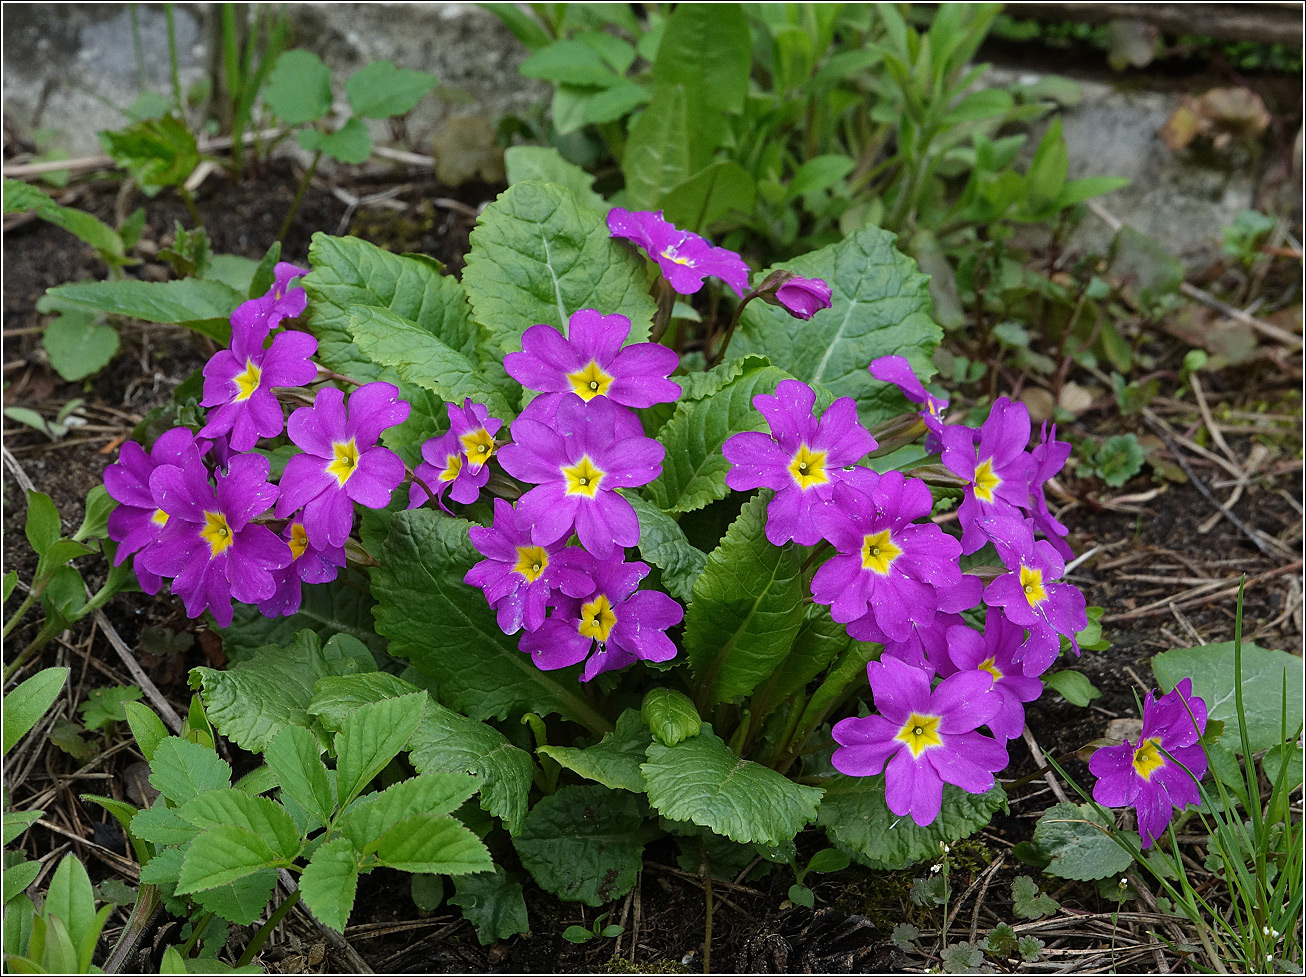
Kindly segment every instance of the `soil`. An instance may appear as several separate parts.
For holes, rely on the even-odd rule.
[[[1156,578],[1246,574],[1257,581],[1247,591],[1244,631],[1264,647],[1296,648],[1301,636],[1293,555],[1262,553],[1226,519],[1204,534],[1199,527],[1216,510],[1190,483],[1154,482],[1145,473],[1117,491],[1067,475],[1061,481],[1071,502],[1063,513],[1077,554],[1096,554],[1071,573],[1091,604],[1107,608],[1108,650],[1086,652],[1076,665],[1103,694],[1088,708],[1075,707],[1050,691],[1029,709],[1029,724],[1047,755],[1064,755],[1103,735],[1108,721],[1136,716],[1136,701],[1151,683],[1148,659],[1164,649],[1233,637],[1233,599],[1226,594],[1172,610],[1148,605],[1183,588]],[[45,323],[34,303],[50,285],[104,275],[104,267],[79,241],[35,220],[4,235],[5,406],[25,406],[51,416],[72,398],[83,398],[87,423],[53,444],[37,432],[6,422],[5,444],[38,488],[52,495],[70,532],[80,521],[82,502],[133,427],[206,361],[212,347],[180,328],[137,324],[124,327],[121,351],[109,367],[84,384],[65,384],[49,368],[36,334],[20,332]],[[559,936],[568,924],[592,924],[596,912],[526,886],[533,933],[484,948],[455,907],[421,915],[414,908],[407,877],[382,869],[362,879],[347,939],[377,972],[470,972],[701,971],[706,913],[701,878],[678,869],[676,844],[665,839],[650,846],[637,892],[607,908],[628,934],[574,945]],[[886,874],[855,868],[815,880],[816,911],[789,906],[787,872],[716,882],[711,951],[713,969],[755,972],[872,972],[928,965],[892,945],[888,934],[904,919],[927,929],[938,925],[938,910],[917,908],[905,895],[922,870]],[[487,187],[441,188],[430,177],[391,179],[347,186],[355,197],[396,185],[403,213],[374,207],[352,209],[323,185],[310,187],[282,256],[304,262],[312,230],[353,231],[395,250],[422,251],[460,272],[476,207],[497,191]],[[192,645],[169,636],[197,632],[173,598],[122,593],[106,609],[110,620],[164,693],[182,711],[191,698],[185,675],[192,666],[223,663],[219,639],[203,632]],[[295,190],[296,173],[273,163],[253,182],[231,183],[215,173],[196,196],[216,251],[258,259],[275,236]],[[990,881],[982,926],[1010,920],[1010,879],[1026,870],[1010,853],[1050,802],[1050,787],[1038,779],[1013,791],[1010,811],[953,853],[953,888],[963,891],[1000,855],[1006,862]],[[1300,457],[1290,443],[1234,509],[1244,522],[1297,550],[1301,541]],[[130,682],[104,640],[84,625],[67,640],[49,645],[40,664],[74,664],[74,705],[87,687]],[[117,183],[105,182],[80,189],[76,204],[103,217],[144,204],[147,210],[146,249],[167,245],[175,220],[190,225],[185,208],[167,193],[152,201],[119,201]],[[1207,391],[1237,409],[1253,409],[1299,387],[1265,359],[1219,375],[1232,388]],[[347,970],[311,928],[299,922],[264,954],[265,963],[282,972]],[[25,508],[15,479],[4,473],[4,566],[29,579],[35,562],[21,537]],[[85,826],[110,851],[124,852],[122,834],[66,787],[52,804],[68,806],[63,823]],[[123,750],[100,765],[108,777],[77,788],[130,795],[133,753]],[[1114,909],[1092,886],[1070,884],[1052,894],[1070,909],[1097,912]],[[1080,417],[1080,432],[1120,431],[1121,417],[1111,408]],[[37,825],[24,838],[30,854],[44,854],[69,840]],[[1025,745],[1015,740],[1007,779],[1020,778],[1039,769]],[[87,847],[94,879],[114,878],[121,862]],[[52,748],[43,762],[51,778],[76,770],[78,762]],[[1225,474],[1194,455],[1194,470],[1208,483]],[[151,261],[127,273],[160,278],[167,269]],[[1195,436],[1199,418],[1172,419],[1181,433]],[[824,847],[813,830],[799,838],[804,852]],[[1245,458],[1251,440],[1230,435],[1231,448]],[[1061,937],[1058,946],[1097,945],[1087,937]],[[30,614],[14,640],[33,634],[36,616]],[[1087,783],[1085,765],[1069,760],[1070,774]],[[27,786],[12,799],[19,808],[36,787]],[[971,922],[970,908],[956,923],[959,933]]]

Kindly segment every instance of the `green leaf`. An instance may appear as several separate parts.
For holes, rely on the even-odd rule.
[[[804,162],[795,173],[788,186],[788,197],[792,199],[805,194],[829,189],[851,172],[855,164],[850,157],[840,154],[829,154],[814,157]]]
[[[57,916],[64,924],[74,947],[81,947],[89,935],[93,938],[98,932],[93,888],[85,868],[76,856],[70,854],[63,857],[51,878],[42,913],[47,916]]]
[[[866,371],[869,363],[880,356],[895,354],[907,357],[918,377],[927,380],[935,372],[930,358],[943,332],[929,317],[930,299],[927,280],[909,259],[895,248],[891,233],[872,227],[856,231],[841,242],[786,262],[783,267],[805,277],[824,279],[832,289],[832,307],[816,313],[810,321],[797,320],[781,309],[758,302],[750,303],[726,356],[732,359],[760,353],[804,383],[825,385],[836,397],[851,396],[856,400],[863,424],[872,427],[902,412],[902,400],[896,386],[871,382]],[[760,281],[776,269],[771,268],[757,276]]]
[[[643,496],[666,512],[690,512],[727,496],[726,475],[731,467],[722,454],[722,445],[732,434],[765,428],[764,416],[752,407],[753,396],[764,393],[771,394],[786,375],[759,358],[748,361],[745,370],[709,396],[680,403],[669,421],[659,430],[657,439],[667,448],[662,470],[658,478],[642,489]]]
[[[1053,913],[1059,909],[1059,903],[1051,897],[1041,893],[1036,883],[1027,876],[1019,876],[1013,881],[1012,888],[1013,910],[1018,917],[1029,920],[1034,920]]]
[[[175,804],[181,805],[203,792],[231,787],[231,766],[211,749],[175,736],[168,736],[156,745],[150,766],[151,770],[149,781],[154,788]]]
[[[124,702],[123,707],[124,714],[137,745],[146,761],[151,761],[158,743],[168,736],[167,729],[160,718],[148,707],[136,702]]]
[[[755,716],[765,716],[781,704],[807,687],[831,662],[860,646],[862,667],[871,657],[871,647],[852,638],[847,633],[846,627],[833,621],[828,608],[822,605],[812,604],[807,607],[804,621],[786,657],[777,665],[768,679],[761,683],[750,701]]]
[[[939,855],[941,844],[949,844],[967,837],[989,824],[993,813],[1005,802],[1005,794],[999,786],[982,795],[969,794],[952,785],[944,784],[941,813],[931,825],[921,828],[909,817],[900,817],[889,811],[885,802],[883,778],[852,778],[839,775],[827,782],[818,821],[834,844],[861,864],[877,870],[899,870]]]
[[[67,667],[46,668],[25,680],[3,697],[3,753],[5,754],[33,728],[54,702],[66,682],[69,672]]]
[[[436,87],[437,81],[434,75],[424,71],[398,68],[389,59],[370,62],[350,76],[345,85],[348,101],[356,114],[370,118],[380,119],[407,114],[430,92]]]
[[[1262,766],[1267,779],[1272,785],[1277,783],[1286,764],[1285,785],[1288,792],[1293,791],[1303,783],[1303,764],[1304,754],[1302,748],[1294,744],[1280,744],[1266,752],[1262,758]]]
[[[621,77],[615,73],[591,47],[578,41],[568,39],[555,41],[535,52],[520,65],[519,72],[525,77],[545,79],[551,82],[586,86],[607,87],[621,82]]]
[[[480,779],[460,773],[429,773],[399,782],[381,791],[365,795],[349,806],[337,820],[338,830],[351,840],[355,848],[364,854],[370,854],[376,847],[379,839],[398,823],[419,814],[442,815],[453,811],[480,788]]]
[[[18,180],[4,178],[3,183],[3,211],[5,215],[31,210],[44,220],[74,235],[87,244],[104,254],[119,257],[124,255],[125,249],[121,236],[93,215],[77,209],[59,205],[48,195],[36,187]]]
[[[27,513],[25,525],[25,532],[28,542],[37,554],[44,555],[62,535],[62,527],[57,508],[49,496],[44,493],[28,489],[27,494]]]
[[[263,258],[259,261],[251,278],[248,294],[248,298],[257,298],[263,296],[275,286],[275,268],[281,257],[281,242],[275,240],[269,247]]]
[[[695,583],[685,622],[684,646],[700,690],[700,704],[713,705],[747,696],[785,658],[804,621],[807,592],[801,569],[804,549],[792,543],[777,547],[766,539],[767,508],[773,493],[765,489],[745,505]]]
[[[476,927],[478,940],[483,945],[505,940],[512,936],[529,932],[530,925],[521,884],[509,876],[497,865],[492,873],[487,872],[453,877],[455,894],[448,899],[450,904],[460,907],[464,917]]]
[[[485,8],[497,16],[519,41],[529,49],[534,51],[550,43],[551,37],[532,15],[520,9],[514,3],[486,3]]]
[[[137,812],[131,820],[131,834],[143,841],[159,846],[186,845],[200,833],[200,829],[193,824],[182,819],[174,808],[170,808],[158,803],[154,806]]]
[[[321,748],[315,736],[307,730],[296,726],[284,726],[273,738],[264,753],[264,759],[275,775],[284,795],[293,800],[324,825],[329,821],[335,806],[335,798],[324,766],[320,757]]]
[[[555,147],[513,146],[505,151],[504,160],[508,184],[512,185],[531,180],[557,184],[572,192],[580,205],[605,215],[609,207],[604,198],[593,190],[594,177],[581,168],[563,158]]]
[[[663,583],[668,593],[683,604],[691,600],[693,584],[706,566],[707,556],[701,550],[689,543],[678,523],[656,506],[646,501],[634,491],[622,492],[635,510],[639,522],[640,534],[638,545],[641,557],[661,569]]]
[[[455,350],[413,322],[382,308],[360,306],[351,310],[351,335],[362,353],[378,364],[394,368],[404,380],[433,392],[441,400],[462,404],[465,398],[486,404],[491,415],[509,420],[514,414],[502,392],[488,382],[484,371],[476,361]],[[520,387],[513,382],[513,388],[520,392]]]
[[[355,900],[359,866],[359,857],[350,841],[344,838],[335,838],[322,845],[313,855],[300,877],[299,884],[304,902],[320,922],[338,932],[344,931]]]
[[[277,872],[271,868],[262,868],[233,881],[192,893],[191,898],[202,908],[235,925],[248,926],[263,914],[277,881]]]
[[[350,117],[336,132],[324,133],[315,129],[300,130],[296,138],[301,147],[310,152],[320,152],[341,163],[356,165],[366,162],[371,155],[373,144],[366,125],[361,118]]]
[[[698,734],[702,725],[702,721],[690,697],[674,690],[660,687],[651,689],[646,695],[641,706],[641,715],[652,734],[663,746],[671,747]]]
[[[519,350],[521,334],[532,325],[546,323],[564,332],[571,314],[584,308],[601,308],[605,314],[622,314],[632,321],[629,343],[646,341],[654,309],[641,259],[630,249],[612,240],[603,217],[578,203],[572,192],[556,185],[527,181],[512,186],[486,208],[471,235],[471,247],[462,279],[477,320],[485,326],[494,345],[503,353]]]
[[[34,822],[43,816],[44,811],[36,810],[32,811],[20,812],[7,811],[3,812],[3,844],[6,848]]]
[[[807,865],[806,872],[822,874],[842,871],[848,867],[850,863],[849,855],[836,849],[822,849],[814,854]]]
[[[206,791],[189,800],[174,811],[179,818],[201,829],[206,829],[222,825],[234,825],[257,835],[265,842],[276,857],[289,860],[297,856],[302,847],[299,831],[289,814],[278,804],[264,797],[254,796],[236,788]]]
[[[723,160],[706,167],[665,192],[660,202],[666,219],[678,227],[700,233],[716,221],[732,214],[751,215],[756,201],[755,183],[751,175],[734,161]]]
[[[1080,672],[1068,669],[1046,674],[1042,677],[1044,682],[1055,690],[1071,704],[1081,707],[1087,707],[1092,700],[1101,696],[1101,692]]]
[[[390,639],[389,653],[407,659],[436,682],[442,704],[476,719],[505,718],[512,712],[556,713],[584,724],[596,732],[605,732],[609,725],[593,709],[575,681],[576,669],[541,672],[529,657],[518,649],[516,638],[504,635],[480,591],[462,582],[466,573],[480,557],[467,536],[470,523],[423,508],[395,514],[378,566],[372,570],[372,590],[378,601],[375,611],[377,632]]]
[[[512,840],[522,863],[540,886],[565,901],[579,901],[591,906],[599,906],[621,897],[632,888],[642,864],[643,822],[635,797],[631,793],[611,791],[598,785],[567,786],[540,800],[529,812],[522,833]]]
[[[1049,874],[1062,878],[1084,881],[1106,878],[1123,873],[1133,862],[1132,854],[1111,839],[1112,825],[1103,823],[1092,804],[1059,803],[1048,809],[1034,826],[1033,844],[1052,859],[1044,870]]]
[[[3,580],[3,602],[7,602],[15,589],[18,581],[18,576],[17,572],[12,570],[4,573]]]
[[[375,633],[372,623],[372,609],[374,602],[361,574],[346,569],[333,582],[304,587],[300,611],[288,617],[267,618],[253,605],[235,604],[232,626],[224,629],[214,627],[222,635],[223,649],[232,663],[239,663],[248,659],[260,649],[269,645],[284,646],[292,644],[300,632],[310,629],[328,649],[333,639],[352,638],[367,647],[374,656],[385,652],[385,641]],[[369,666],[360,658],[361,666],[368,670],[376,668],[374,662]]]
[[[455,819],[444,815],[420,814],[400,821],[381,837],[377,846],[377,856],[380,864],[403,871],[453,875],[492,871],[494,867],[490,854],[478,837]]]
[[[669,820],[690,821],[739,843],[760,842],[771,846],[792,839],[804,825],[816,818],[822,790],[799,785],[766,766],[738,758],[714,732],[706,723],[698,735],[669,748],[656,741],[648,747],[648,761],[642,767],[650,805]]]
[[[317,680],[313,698],[305,711],[317,718],[328,731],[339,732],[348,714],[362,705],[419,691],[418,687],[391,674],[383,672],[371,672],[354,675],[342,676],[327,676]]]
[[[482,778],[480,805],[487,812],[501,819],[511,835],[520,833],[525,816],[534,767],[528,753],[510,744],[503,734],[489,726],[463,716],[435,702],[429,702],[422,722],[410,743],[409,760],[420,774],[443,772],[464,772]]]
[[[279,57],[269,77],[263,95],[265,103],[285,123],[292,126],[314,121],[326,115],[330,110],[332,102],[331,76],[330,71],[320,58],[306,50],[296,49],[283,52]]]
[[[98,730],[114,722],[126,721],[127,717],[125,710],[127,703],[139,701],[143,694],[140,688],[134,685],[97,688],[89,691],[86,700],[77,707],[81,713],[84,727],[89,731]]]
[[[1143,449],[1136,436],[1132,432],[1124,435],[1117,435],[1106,439],[1098,449],[1094,457],[1094,463],[1098,474],[1107,485],[1114,487],[1121,487],[1141,470],[1145,457]]]
[[[1235,674],[1233,642],[1222,642],[1196,647],[1166,651],[1152,658],[1152,667],[1162,693],[1169,692],[1182,678],[1192,678],[1192,694],[1207,703],[1208,723],[1221,722],[1226,724],[1221,744],[1235,753],[1243,752],[1234,690],[1240,684],[1243,693],[1246,730],[1251,751],[1256,753],[1279,745],[1301,727],[1303,720],[1303,667],[1301,658],[1281,651],[1267,650],[1250,643],[1242,645],[1242,674]],[[1286,681],[1287,723],[1283,725],[1283,704]]]
[[[632,207],[639,210],[655,209],[665,194],[685,181],[690,175],[689,133],[686,116],[686,91],[679,85],[660,85],[655,90],[652,100],[631,128],[622,161],[628,199]]]
[[[788,893],[789,900],[796,905],[802,906],[811,909],[814,905],[814,894],[810,889],[803,885],[799,884],[795,884],[790,886]]]
[[[195,136],[183,119],[171,114],[160,118],[144,120],[121,130],[105,130],[98,133],[102,147],[118,166],[126,170],[145,195],[153,198],[163,187],[182,186],[199,164],[200,156]]]
[[[643,85],[628,80],[624,80],[619,83],[603,89],[589,96],[584,102],[584,122],[598,124],[613,122],[622,119],[632,111],[650,101],[651,95],[648,88]]]
[[[614,731],[606,735],[598,744],[584,749],[558,746],[541,746],[536,751],[587,779],[595,781],[610,789],[622,789],[636,793],[644,793],[644,782],[640,767],[652,737],[638,709],[627,709],[618,719]]]
[[[72,540],[78,543],[87,539],[107,539],[107,524],[109,517],[117,506],[117,502],[110,496],[103,484],[97,484],[86,494],[85,511],[82,523]]]
[[[387,764],[405,748],[420,722],[427,699],[425,690],[414,693],[363,705],[347,715],[335,740],[337,758],[338,790],[341,806],[347,806]]]
[[[29,860],[22,861],[15,865],[4,868],[2,885],[6,900],[11,899],[25,890],[33,883],[43,867],[41,861]],[[7,905],[5,914],[7,919],[10,911]]]
[[[163,282],[149,282],[133,279],[92,282],[76,282],[49,289],[47,295],[62,305],[136,318],[147,322],[183,325],[224,344],[230,337],[230,316],[243,297],[228,285],[214,280],[188,279]]]
[[[1032,216],[1044,215],[1054,207],[1064,188],[1069,166],[1068,152],[1062,130],[1062,119],[1057,115],[1049,127],[1038,147],[1026,175],[1026,207]]]
[[[229,824],[210,827],[193,840],[184,857],[176,890],[179,895],[205,890],[236,881],[276,862],[277,855],[263,838],[248,829]]]

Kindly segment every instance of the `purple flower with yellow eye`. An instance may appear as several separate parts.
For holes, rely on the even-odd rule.
[[[302,520],[294,519],[287,525],[281,535],[290,549],[291,563],[273,573],[277,588],[272,596],[259,603],[259,610],[265,617],[290,616],[298,612],[302,602],[302,585],[325,583],[336,579],[339,568],[346,565],[346,556],[343,546],[320,548],[312,547]]]
[[[291,287],[291,282],[308,274],[307,270],[286,262],[278,262],[274,269],[274,282],[270,290],[264,295],[247,301],[238,306],[232,315],[233,336],[242,331],[257,335],[259,344],[273,330],[280,326],[283,320],[296,318],[303,313],[307,306],[307,293],[302,287]]]
[[[1025,404],[1003,397],[994,402],[987,421],[980,427],[978,442],[973,429],[960,425],[944,428],[941,461],[952,472],[967,482],[958,514],[963,529],[962,552],[971,555],[989,542],[980,521],[993,517],[1017,516],[1019,509],[1029,506],[1029,482],[1030,458],[1026,451],[1030,436],[1030,418]]]
[[[594,559],[580,547],[566,546],[560,541],[546,547],[535,544],[531,537],[531,522],[502,499],[494,499],[494,523],[489,528],[474,526],[469,531],[472,543],[485,559],[474,565],[464,577],[464,582],[482,589],[490,606],[496,610],[498,623],[504,634],[513,634],[520,630],[534,631],[544,623],[547,609],[556,591],[573,598],[587,597],[595,587],[590,575]]]
[[[277,586],[272,572],[286,566],[292,558],[289,546],[266,527],[250,521],[267,510],[277,498],[278,488],[267,481],[270,465],[268,459],[255,453],[233,457],[226,473],[216,475],[216,488],[209,482],[207,469],[192,456],[184,467],[162,464],[149,476],[153,501],[168,517],[156,544],[144,550],[140,559],[148,571],[166,577],[175,577],[171,592],[183,598],[188,616],[197,618],[207,607],[222,628],[232,624],[232,599],[251,604],[271,598]]]
[[[1031,450],[1031,503],[1029,514],[1034,522],[1034,528],[1043,534],[1063,559],[1073,559],[1074,552],[1064,538],[1069,532],[1068,528],[1053,516],[1049,508],[1045,492],[1045,483],[1060,473],[1072,451],[1071,444],[1055,441],[1056,429],[1054,424],[1049,430],[1046,420],[1042,427],[1040,443]]]
[[[532,541],[545,547],[567,537],[574,529],[585,549],[601,560],[607,560],[616,549],[635,545],[639,538],[639,524],[633,507],[616,489],[642,486],[654,480],[660,473],[665,450],[659,442],[645,437],[616,438],[616,406],[602,397],[587,403],[575,394],[566,394],[558,407],[552,427],[520,415],[512,426],[513,442],[500,449],[500,465],[513,477],[537,485],[518,500],[517,509],[532,526]]]
[[[385,507],[405,474],[404,462],[395,453],[376,444],[383,431],[408,419],[411,405],[399,398],[398,388],[386,382],[373,382],[360,387],[351,394],[346,411],[344,394],[338,388],[324,387],[318,391],[313,406],[296,409],[288,423],[289,438],[304,451],[288,460],[281,482],[282,492],[277,504],[277,517],[284,518],[304,509],[303,521],[310,543],[318,549],[343,546],[352,528],[354,502],[376,509]]]
[[[868,676],[879,715],[843,719],[832,728],[838,746],[832,757],[833,767],[847,776],[871,776],[885,772],[885,800],[890,811],[899,816],[910,815],[918,826],[933,824],[941,808],[943,783],[952,783],[971,793],[984,793],[994,788],[993,774],[1008,765],[1006,746],[974,730],[990,721],[1002,704],[989,674],[982,671],[961,672],[946,678],[931,692],[931,672],[890,657],[868,664]]]
[[[663,218],[662,211],[647,211],[633,212],[614,206],[608,213],[607,222],[611,236],[630,240],[644,250],[657,264],[673,290],[682,295],[694,294],[701,289],[705,277],[714,276],[722,280],[741,297],[749,288],[749,267],[736,252],[715,246],[697,234],[679,229]]]
[[[943,417],[949,401],[928,392],[915,374],[908,360],[900,356],[892,355],[878,358],[870,363],[868,369],[872,377],[879,381],[894,384],[908,401],[925,406],[920,416],[928,431],[925,444],[927,451],[933,452],[941,450],[944,427]]]
[[[256,329],[233,329],[231,349],[218,351],[205,366],[202,406],[211,408],[200,434],[203,438],[230,434],[230,447],[239,452],[252,449],[260,437],[276,437],[285,426],[282,407],[272,388],[301,386],[315,380],[318,370],[310,359],[317,350],[317,340],[303,331],[286,331],[276,336],[268,349],[263,346],[265,334]]]
[[[731,436],[722,446],[723,455],[733,466],[726,478],[727,487],[739,492],[764,487],[777,491],[769,504],[766,535],[773,544],[780,545],[791,539],[802,545],[813,545],[823,537],[813,518],[814,509],[831,500],[834,485],[845,477],[842,469],[852,465],[878,446],[875,440],[859,423],[853,399],[845,397],[834,401],[818,421],[813,414],[815,394],[811,387],[797,380],[783,380],[772,395],[755,395],[753,405],[765,415],[772,433],[744,432]]]
[[[443,496],[447,491],[454,500],[466,504],[475,502],[490,476],[488,463],[499,447],[495,437],[502,424],[501,419],[490,417],[486,406],[466,399],[461,407],[451,403],[446,405],[450,423],[449,431],[424,443],[421,450],[424,462],[417,465],[415,473],[420,482],[416,481],[410,486],[409,509],[425,504],[429,497],[427,487],[431,490],[440,506],[444,508]]]
[[[1025,723],[1024,704],[1035,700],[1041,695],[1042,683],[1038,678],[1025,674],[1018,660],[1024,635],[1023,629],[1010,623],[998,610],[990,607],[986,613],[984,633],[980,633],[964,625],[955,626],[948,629],[946,642],[951,665],[960,672],[979,670],[992,675],[995,690],[1001,700],[1001,707],[987,723],[989,730],[1000,740],[1011,740],[1021,736]]]
[[[554,610],[538,629],[524,634],[519,644],[541,670],[554,670],[587,660],[580,681],[588,682],[601,673],[626,667],[638,660],[665,662],[675,657],[676,647],[665,631],[683,620],[683,608],[674,599],[658,591],[637,589],[640,581],[649,573],[649,565],[639,562],[595,562],[592,569],[593,591],[583,599],[561,598]]]
[[[1200,739],[1206,729],[1208,714],[1206,703],[1192,693],[1192,679],[1186,678],[1158,700],[1153,690],[1148,692],[1143,709],[1143,725],[1136,745],[1127,741],[1117,746],[1099,748],[1090,758],[1089,769],[1098,779],[1093,788],[1094,800],[1107,807],[1131,806],[1137,809],[1138,829],[1143,848],[1150,848],[1166,829],[1176,809],[1201,805],[1201,794],[1198,784],[1207,770],[1208,758]]]
[[[1060,649],[1059,635],[1067,637],[1077,655],[1079,651],[1075,635],[1087,627],[1086,603],[1082,592],[1074,585],[1054,582],[1064,574],[1065,564],[1053,546],[1043,539],[1035,542],[1031,522],[1026,520],[989,518],[980,521],[982,530],[990,537],[1009,572],[991,581],[984,592],[984,602],[992,607],[1000,607],[1011,624],[1030,631],[1017,659],[1028,677],[1041,675],[1055,661]]]
[[[818,603],[830,605],[832,619],[845,624],[871,614],[877,627],[893,642],[909,640],[913,626],[929,627],[939,606],[938,588],[951,589],[962,585],[959,543],[932,523],[915,523],[930,514],[934,503],[927,484],[894,471],[879,475],[867,469],[855,469],[833,488],[833,500],[815,510],[814,523],[839,554],[826,561],[811,580],[812,598]]]

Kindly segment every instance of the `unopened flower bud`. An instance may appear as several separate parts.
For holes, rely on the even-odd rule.
[[[791,271],[781,270],[770,275],[758,288],[759,297],[770,304],[782,307],[794,317],[805,320],[809,319],[817,312],[831,307],[831,290],[829,285],[821,279],[801,278]]]

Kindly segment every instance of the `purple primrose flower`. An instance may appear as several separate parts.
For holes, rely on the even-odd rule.
[[[909,362],[904,357],[893,355],[877,358],[867,368],[874,379],[897,386],[904,397],[911,402],[925,406],[919,414],[929,433],[926,440],[926,449],[931,452],[942,450],[944,425],[943,416],[949,402],[946,398],[938,397],[928,392],[915,374]]]
[[[1053,516],[1049,508],[1045,492],[1045,483],[1060,473],[1072,451],[1071,444],[1055,441],[1056,429],[1054,424],[1049,431],[1046,420],[1042,427],[1040,442],[1031,452],[1032,464],[1031,477],[1031,506],[1028,513],[1033,519],[1035,528],[1043,534],[1063,559],[1073,559],[1074,552],[1064,538],[1068,535],[1069,529]]]
[[[303,313],[307,306],[307,294],[302,287],[290,287],[290,281],[308,274],[307,270],[286,262],[278,262],[274,269],[274,282],[272,288],[263,296],[243,302],[232,314],[233,331],[244,330],[259,334],[259,343],[284,320],[296,318]]]
[[[752,404],[765,415],[772,433],[744,432],[731,436],[722,446],[723,455],[733,466],[725,482],[734,491],[749,491],[763,486],[777,491],[769,504],[766,535],[773,544],[780,545],[791,539],[802,545],[813,545],[823,537],[812,516],[815,508],[831,500],[834,485],[844,477],[843,467],[852,465],[878,446],[875,440],[858,422],[855,403],[850,397],[838,398],[818,420],[812,415],[816,396],[812,388],[796,380],[783,380],[772,395],[756,395]]]
[[[1035,700],[1041,695],[1042,683],[1038,678],[1026,676],[1017,660],[1024,635],[1023,629],[1012,624],[995,608],[987,608],[983,635],[965,625],[950,627],[947,633],[948,652],[952,666],[962,672],[976,670],[986,672],[992,676],[995,690],[1001,700],[1001,707],[988,722],[988,729],[1000,740],[1010,740],[1020,737],[1024,728],[1024,704]]]
[[[230,447],[239,453],[253,448],[260,437],[275,437],[282,432],[284,425],[283,409],[271,388],[301,386],[315,380],[318,370],[310,359],[317,350],[317,340],[305,332],[288,330],[277,335],[268,349],[262,346],[267,333],[255,328],[233,328],[230,350],[219,350],[205,365],[202,406],[213,409],[199,435],[213,437],[230,433]]]
[[[557,409],[554,427],[520,415],[512,426],[513,442],[500,449],[500,463],[512,477],[537,485],[518,500],[517,507],[532,528],[532,541],[539,546],[548,546],[568,536],[574,529],[585,549],[601,560],[607,560],[616,549],[635,545],[639,538],[639,523],[632,505],[615,490],[648,484],[660,474],[665,450],[659,442],[645,437],[616,437],[616,408],[607,398],[597,398],[587,403],[576,394],[565,394]]]
[[[424,442],[421,451],[424,462],[417,465],[415,473],[434,493],[438,503],[444,509],[443,496],[446,490],[454,500],[466,504],[475,502],[489,478],[488,462],[499,447],[495,437],[502,424],[501,419],[490,417],[486,406],[465,399],[462,408],[450,402],[446,405],[451,428],[444,434]],[[428,492],[415,480],[410,487],[409,509],[427,502]]]
[[[784,308],[793,317],[807,321],[817,312],[831,307],[832,290],[824,280],[815,278],[803,278],[791,272],[782,270],[774,273],[758,287],[758,296],[769,304]]]
[[[309,541],[316,549],[343,545],[352,528],[354,501],[373,509],[384,508],[404,476],[404,462],[393,452],[376,444],[382,431],[406,421],[411,406],[399,398],[398,388],[386,382],[373,382],[360,387],[350,395],[347,411],[343,391],[327,386],[318,391],[313,406],[294,410],[288,422],[288,435],[304,452],[289,459],[280,483],[282,490],[275,513],[281,519],[302,509]]]
[[[962,543],[963,553],[970,554],[980,549],[989,541],[980,524],[981,517],[1016,515],[1017,507],[1028,507],[1030,459],[1025,450],[1030,436],[1030,419],[1025,404],[1000,397],[993,405],[988,418],[980,428],[977,443],[972,429],[961,424],[945,428],[942,436],[943,448],[941,461],[948,469],[968,483],[958,513],[963,530]]]
[[[1008,761],[1005,745],[974,731],[989,722],[1002,704],[990,674],[984,671],[961,672],[946,678],[931,692],[931,673],[891,657],[868,664],[868,676],[879,715],[846,718],[835,725],[832,734],[839,745],[831,759],[836,769],[847,776],[872,776],[885,771],[885,800],[890,811],[899,816],[910,815],[918,826],[933,824],[941,808],[943,783],[952,783],[971,793],[983,793],[994,787],[993,773],[1003,769]]]
[[[723,281],[741,297],[749,288],[749,269],[741,257],[732,251],[714,246],[699,235],[679,229],[664,219],[661,211],[630,211],[614,206],[608,213],[607,222],[611,236],[630,240],[646,251],[656,262],[671,287],[679,294],[688,295],[699,291],[706,276],[715,276]]]
[[[1193,695],[1191,678],[1184,678],[1169,693],[1156,700],[1154,691],[1149,691],[1143,707],[1143,725],[1137,744],[1125,742],[1117,746],[1099,748],[1090,759],[1089,769],[1098,779],[1093,788],[1093,797],[1100,804],[1110,807],[1136,807],[1138,828],[1143,848],[1151,847],[1164,831],[1176,809],[1201,805],[1201,796],[1198,784],[1206,772],[1209,758],[1199,740],[1207,725],[1207,706],[1201,698]]]
[[[296,519],[289,523],[281,535],[288,545],[291,555],[291,562],[273,573],[277,588],[272,596],[258,603],[260,611],[265,617],[290,616],[298,612],[302,602],[302,583],[316,584],[329,582],[337,578],[339,568],[346,565],[346,555],[343,546],[328,546],[321,549],[311,546],[303,521]]]

